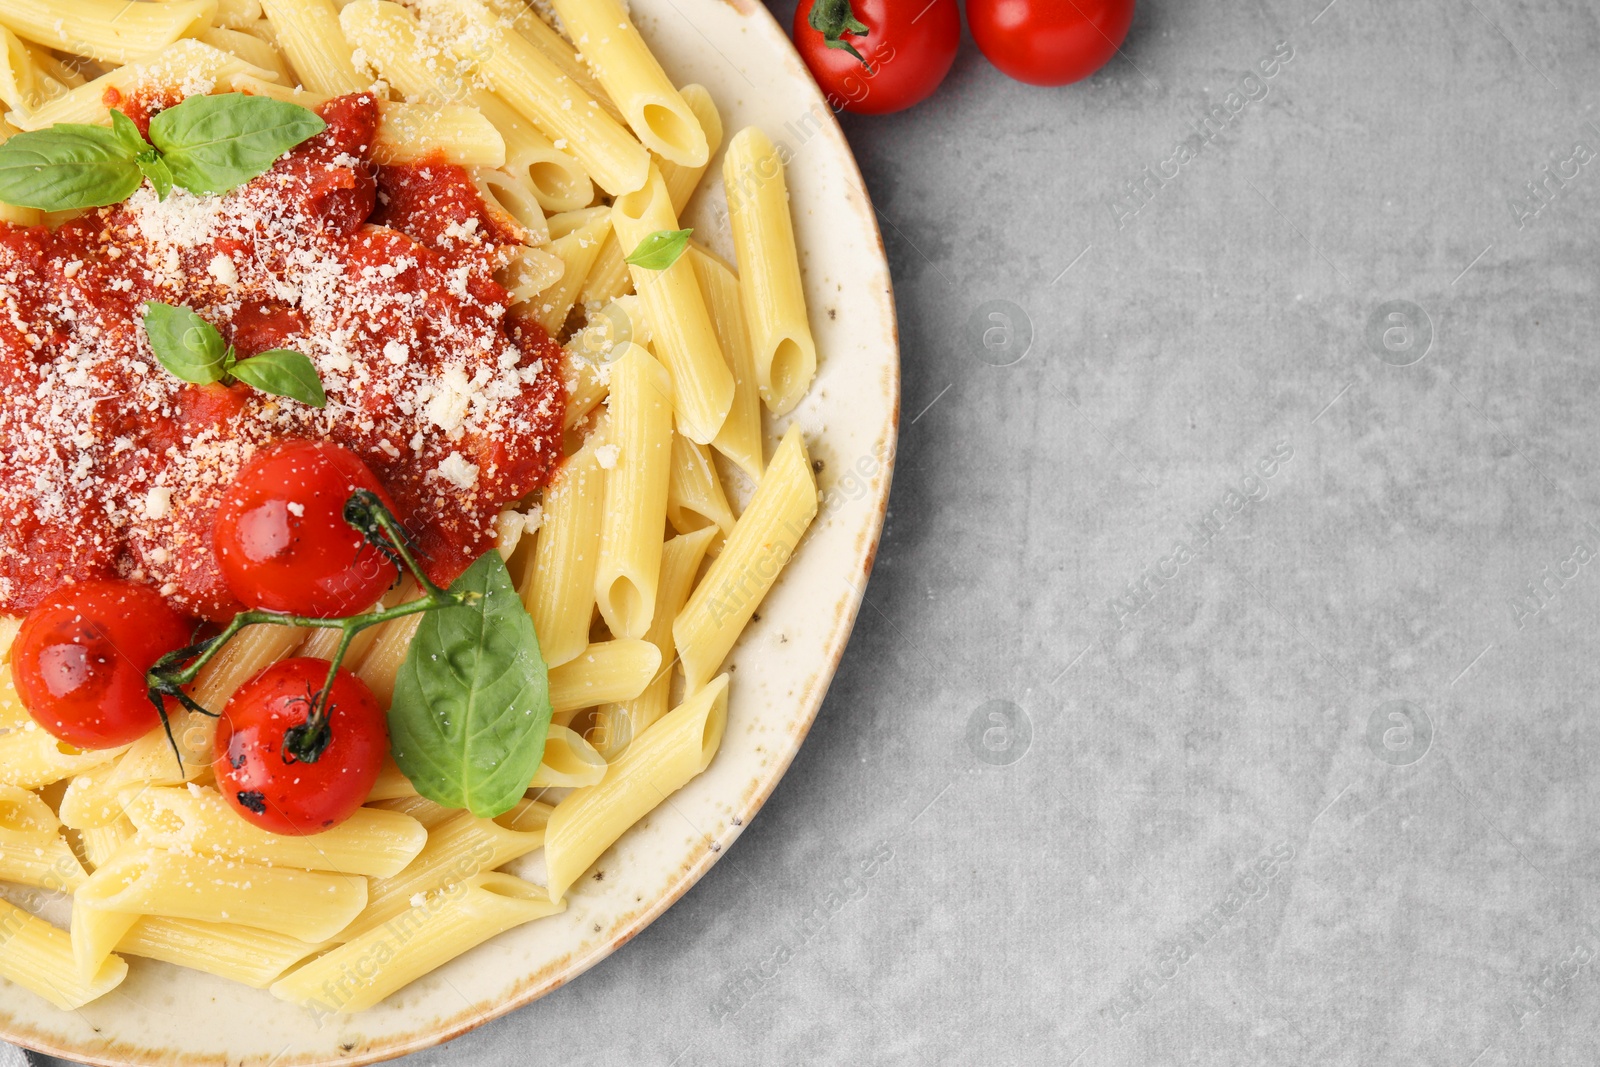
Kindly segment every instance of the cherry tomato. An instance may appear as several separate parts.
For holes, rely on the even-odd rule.
[[[960,42],[960,12],[954,0],[801,0],[793,22],[794,43],[832,107],[864,114],[885,114],[911,107],[930,96],[949,72]]]
[[[343,667],[337,672],[328,701],[326,727],[321,739],[306,737],[305,727],[330,666],[327,660],[299,656],[273,664],[242,685],[228,701],[216,727],[213,770],[221,793],[242,817],[261,828],[280,834],[304,835],[321,832],[347,819],[369,796],[389,748],[386,717],[368,686]]]
[[[980,50],[1000,70],[1019,81],[1042,86],[1058,86],[1077,81],[1097,71],[1108,62],[1124,42],[1134,14],[1135,0],[968,0],[967,15],[972,34]]]
[[[160,724],[159,714],[147,696],[145,673],[160,657],[191,642],[194,626],[173,610],[153,588],[123,579],[87,580],[62,587],[28,613],[11,647],[13,683],[21,700],[37,723],[57,738],[81,749],[111,748],[130,743]]]
[[[369,608],[398,577],[396,566],[342,518],[347,500],[356,489],[373,490],[393,512],[393,505],[366,464],[351,451],[336,443],[290,440],[273,445],[254,456],[224,493],[213,527],[213,550],[232,594],[249,607],[322,618],[354,614]]]

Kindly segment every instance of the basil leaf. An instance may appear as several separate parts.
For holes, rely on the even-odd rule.
[[[267,171],[282,154],[326,129],[324,121],[309,109],[288,102],[236,93],[192,97],[156,115],[150,122],[150,139],[162,154],[176,184],[198,194],[224,193]]]
[[[197,384],[208,384],[222,380],[226,375],[225,363],[229,350],[217,329],[189,309],[152,301],[145,304],[144,326],[154,354],[163,367],[180,379]]]
[[[284,349],[272,349],[249,358],[234,361],[229,369],[234,377],[264,392],[287,397],[316,408],[326,406],[326,396],[315,366],[308,357],[296,351]]]
[[[137,159],[141,154],[154,151],[140,133],[137,126],[125,113],[118,109],[111,109],[110,114],[112,131],[127,149],[131,158]]]
[[[150,180],[157,193],[159,200],[165,200],[170,193],[173,185],[172,175],[156,149],[144,140],[137,127],[127,115],[118,109],[111,109],[110,114],[112,129],[119,140],[133,155],[134,161],[144,177]]]
[[[0,202],[48,211],[92,208],[118,203],[132,194],[143,181],[133,152],[111,128],[72,124],[59,124],[46,129],[19,134],[0,144]]]
[[[657,231],[645,237],[625,260],[629,264],[653,271],[663,271],[671,267],[687,249],[692,228],[673,231]]]
[[[397,678],[389,715],[392,752],[396,763],[423,796],[448,807],[465,808],[480,817],[493,817],[510,809],[524,794],[542,759],[551,710],[546,667],[531,620],[497,551],[486,551],[450,588],[477,595],[471,602],[425,613]]]

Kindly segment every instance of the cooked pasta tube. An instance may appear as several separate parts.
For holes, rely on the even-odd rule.
[[[627,830],[707,767],[721,743],[727,712],[728,677],[722,674],[633,740],[621,757],[611,764],[600,785],[575,791],[557,805],[551,815],[544,843],[551,901],[561,900],[571,885]]]
[[[88,865],[91,870],[97,869],[108,862],[135,839],[136,832],[131,822],[123,816],[106,825],[82,829],[78,831]]]
[[[153,959],[204,972],[255,988],[265,988],[289,969],[322,947],[293,937],[243,926],[147,916],[137,918],[116,946],[119,953]]]
[[[254,29],[263,19],[259,0],[218,0],[214,24],[220,27],[242,31]]]
[[[529,789],[572,788],[598,784],[605,774],[607,762],[590,743],[574,731],[565,726],[552,723],[548,729],[544,754],[539,768],[529,785]]]
[[[672,627],[677,653],[683,665],[689,690],[694,692],[716,672],[805,533],[818,508],[817,487],[798,425],[790,427],[722,551],[692,594]]]
[[[592,441],[567,459],[544,490],[542,523],[537,534],[532,568],[519,593],[533,620],[546,663],[553,668],[578,656],[586,647],[595,604],[595,575],[599,558],[603,506],[606,499],[606,474],[595,455],[598,442]]]
[[[709,157],[707,138],[693,110],[678,92],[632,22],[625,7],[617,0],[553,0],[553,4],[574,44],[643,145],[665,159],[686,166],[703,166]]]
[[[14,786],[0,786],[0,881],[40,887],[53,890],[71,890],[83,881],[87,874],[67,841],[61,836],[59,819],[47,804],[33,792]]]
[[[382,927],[374,929],[321,956],[271,985],[271,992],[281,999],[297,1002],[319,1013],[362,1011],[465,952],[511,928],[564,910],[564,905],[551,903],[542,888],[503,873],[487,873],[421,893],[419,901]]]
[[[491,210],[509,218],[522,232],[521,244],[538,247],[547,245],[550,240],[549,224],[528,179],[494,169],[478,168],[473,173],[473,181],[483,201]]]
[[[367,906],[367,881],[361,877],[253,865],[214,857],[192,856],[153,849],[127,850],[93,873],[76,891],[76,903],[105,910],[246,925],[314,942],[329,940],[348,925]]]
[[[479,873],[492,870],[543,846],[551,806],[524,799],[509,811],[493,819],[478,819],[465,811],[431,829],[425,848],[413,864],[396,876],[373,881],[367,907],[337,936],[346,942],[380,926],[411,909],[415,895],[467,879]]]
[[[693,442],[680,435],[675,435],[672,444],[666,518],[675,531],[682,535],[711,525],[726,533],[731,532],[734,517],[707,447]]]
[[[60,123],[104,124],[109,121],[109,106],[106,101],[132,95],[145,85],[164,86],[198,78],[212,79],[218,86],[232,88],[235,80],[247,77],[270,83],[276,75],[271,71],[256,67],[228,53],[196,40],[183,39],[156,55],[120,67],[44,103],[31,112],[11,111],[10,119],[24,130],[38,130]],[[174,3],[131,4],[127,7],[164,8],[182,6]]]
[[[682,257],[661,272],[630,265],[635,287],[644,302],[655,349],[671,375],[679,432],[701,444],[713,441],[732,404],[734,383],[714,331],[690,260]],[[658,169],[651,167],[648,183],[641,190],[617,198],[612,207],[612,224],[623,249],[629,253],[654,232],[678,230],[678,221]]]
[[[592,179],[613,196],[642,187],[649,169],[649,153],[539,49],[516,32],[506,32],[478,0],[442,0],[465,23],[467,33],[447,43],[461,60],[474,63],[497,93],[562,148],[572,153]]]
[[[39,70],[29,48],[11,31],[0,24],[0,99],[8,108],[26,112],[41,103],[41,93],[58,90],[41,79]]]
[[[216,0],[173,0],[157,4],[130,3],[123,0],[71,0],[70,4],[55,0],[0,0],[0,22],[26,40],[106,63],[124,64],[137,57],[153,54],[209,26],[217,9]]]
[[[9,785],[29,789],[38,789],[108,763],[127,751],[127,746],[114,749],[81,751],[58,739],[31,722],[0,735],[0,785]]]
[[[403,774],[390,756],[386,755],[377,779],[367,801],[369,803],[410,798],[418,795],[414,785]]]
[[[459,809],[447,808],[424,797],[413,795],[394,798],[370,804],[378,809],[398,812],[415,820],[430,831],[435,827],[459,814]]]
[[[172,736],[182,756],[181,770],[165,731],[157,726],[131,746],[108,781],[111,787],[150,784],[173,785],[193,779],[209,769],[213,755],[214,719],[196,712],[185,711],[171,715]],[[303,628],[271,625],[246,626],[203,668],[192,687],[192,696],[201,706],[213,712],[221,712],[234,691],[262,670],[293,652],[307,634]]]
[[[707,550],[718,531],[716,527],[708,526],[697,531],[669,539],[664,543],[655,610],[645,640],[655,645],[661,653],[663,667],[637,697],[600,706],[596,711],[590,736],[596,748],[606,760],[613,760],[631,744],[632,739],[664,715],[668,705],[673,655],[672,625],[689,594]]]
[[[662,663],[661,649],[647,641],[636,639],[615,639],[591,643],[584,652],[567,663],[549,672],[549,692],[552,709],[562,711],[593,706],[602,703],[629,699],[640,694],[659,671]]]
[[[331,96],[360,91],[369,87],[352,62],[352,50],[341,29],[337,9],[332,0],[260,0],[265,15],[272,26],[280,47],[305,87],[314,92]]]
[[[599,555],[594,582],[595,603],[613,635],[620,637],[642,637],[650,625],[660,564],[661,532],[664,527],[672,434],[673,386],[668,374],[642,347],[632,346],[626,355],[612,364],[608,402],[607,444],[613,463],[606,480]]]
[[[517,32],[537,47],[565,74],[620,124],[627,120],[606,93],[605,89],[583,62],[572,45],[539,17],[531,6],[526,8],[518,2],[520,10],[511,14],[513,25]]]
[[[485,116],[475,108],[451,104],[403,104],[379,101],[381,121],[372,148],[372,161],[381,164],[419,163],[439,159],[451,164],[473,167],[500,167],[507,161],[505,140]]]
[[[211,46],[235,56],[255,67],[274,72],[286,86],[293,81],[293,74],[286,61],[276,48],[261,38],[243,31],[214,26],[198,35],[198,39]]]
[[[816,352],[808,318],[782,160],[766,134],[753,126],[740,131],[730,142],[722,170],[739,270],[740,291],[747,320],[758,385],[765,404],[777,415],[791,410],[807,392],[816,370]]]
[[[553,285],[540,292],[523,307],[551,336],[558,333],[575,303],[583,282],[610,230],[609,208],[591,208],[569,214],[584,216],[583,220],[569,232],[553,237],[548,250],[562,260],[564,269],[559,280]]]
[[[272,833],[247,822],[230,809],[216,790],[193,787],[153,787],[142,792],[129,803],[127,813],[145,844],[169,850],[235,859],[253,863],[376,877],[392,877],[406,867],[422,849],[428,837],[424,826],[403,814],[364,807],[356,810],[348,819],[320,833],[301,836]]]
[[[96,999],[120,984],[127,972],[127,964],[117,956],[109,957],[91,978],[85,979],[79,974],[69,934],[5,901],[0,900],[0,977],[32,991],[64,1010],[74,1010]]]
[[[138,914],[113,912],[85,905],[75,900],[72,908],[69,932],[79,976],[86,977],[94,975],[115,950],[118,943],[139,918]]]
[[[691,247],[689,253],[715,330],[734,379],[734,397],[727,417],[711,445],[754,479],[760,478],[764,465],[759,388],[737,278],[723,263],[698,248]]]
[[[398,672],[406,657],[412,639],[424,616],[419,613],[389,621],[373,628],[378,633],[367,653],[362,657],[355,672],[369,688],[382,706],[387,707],[391,702]],[[414,579],[408,577],[402,581],[397,593],[397,603],[406,603],[422,595]]]

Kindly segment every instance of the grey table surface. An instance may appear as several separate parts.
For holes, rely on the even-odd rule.
[[[1089,82],[1049,91],[1007,81],[968,44],[936,99],[894,118],[843,117],[879,214],[894,275],[903,345],[902,435],[888,525],[852,643],[809,740],[761,815],[701,884],[635,941],[568,987],[409,1065],[867,1063],[1587,1065],[1600,1061],[1600,776],[1595,775],[1600,492],[1593,477],[1600,180],[1600,12],[1582,0],[1258,0],[1237,4],[1145,0],[1122,55]]]

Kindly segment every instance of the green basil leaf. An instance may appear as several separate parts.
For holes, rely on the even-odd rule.
[[[176,184],[198,194],[224,193],[267,171],[282,154],[326,129],[324,121],[309,109],[288,102],[236,93],[192,97],[156,115],[150,122],[150,138],[162,154]]]
[[[234,377],[264,392],[293,399],[317,409],[326,405],[326,396],[315,366],[308,357],[299,352],[285,349],[272,349],[248,358],[234,361],[229,368]]]
[[[222,380],[226,374],[225,362],[228,348],[217,329],[189,309],[152,301],[145,304],[144,326],[154,354],[163,367],[180,379],[197,384],[208,384]]]
[[[626,263],[655,271],[663,271],[669,268],[677,261],[687,248],[692,228],[673,231],[657,231],[645,237],[626,259]]]
[[[140,133],[137,126],[125,113],[118,109],[110,109],[112,131],[127,149],[131,158],[137,159],[141,154],[152,151],[152,147]]]
[[[157,192],[158,200],[165,200],[170,193],[174,184],[173,176],[163,159],[152,149],[151,151],[137,159],[136,163],[144,177],[148,178]]]
[[[110,128],[62,123],[45,129],[16,135],[0,145],[0,202],[48,211],[92,208],[118,203],[132,194],[142,184],[142,174],[128,145]]]
[[[480,817],[492,817],[508,811],[523,796],[542,759],[551,714],[547,670],[533,625],[498,551],[485,552],[450,588],[476,595],[470,602],[425,613],[398,675],[389,715],[392,752],[398,766],[424,796],[450,808],[465,808]]]

